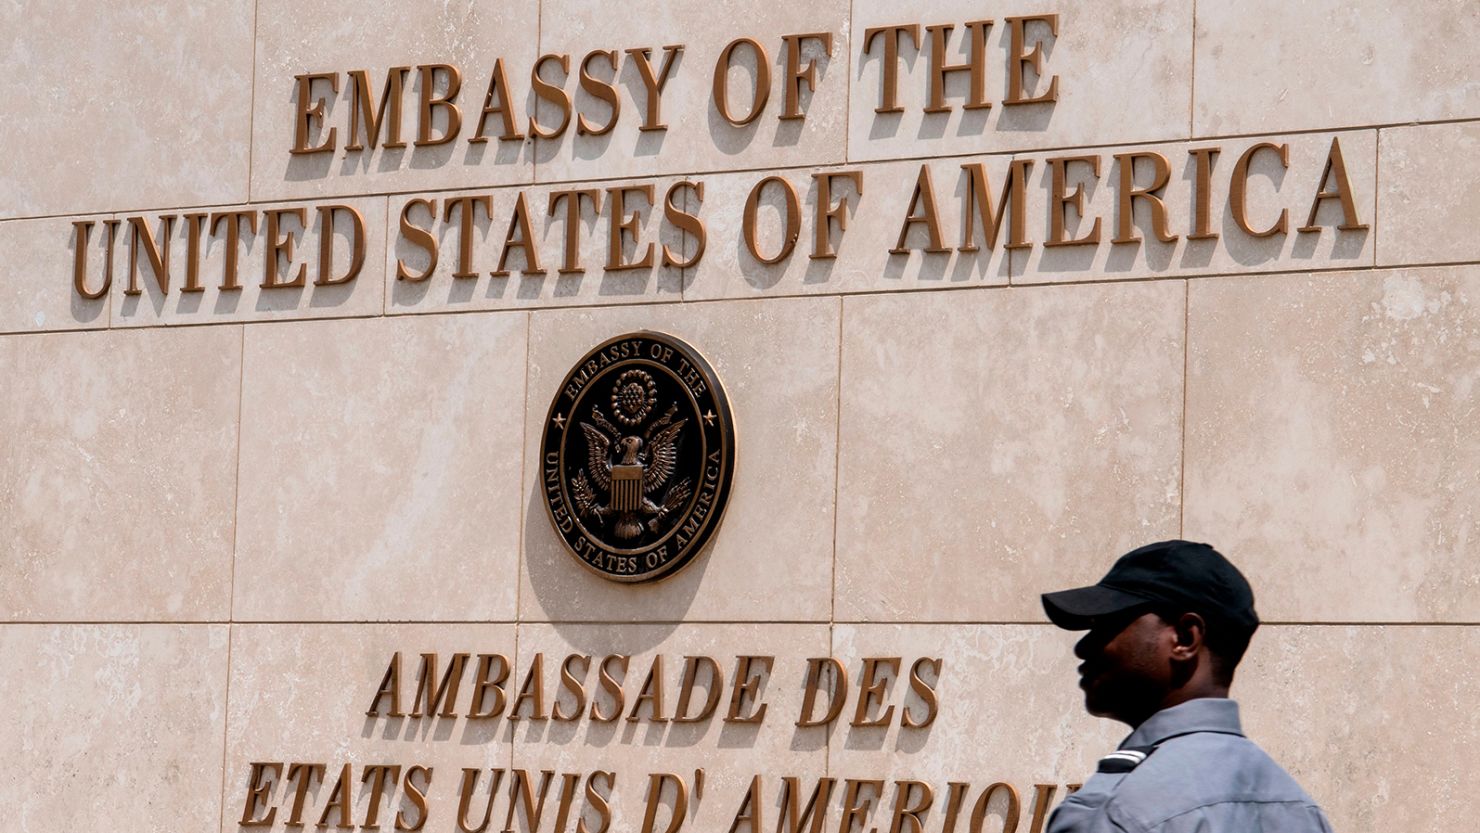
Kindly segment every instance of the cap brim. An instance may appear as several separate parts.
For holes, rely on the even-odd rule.
[[[1094,585],[1050,593],[1042,594],[1041,600],[1049,619],[1058,627],[1069,630],[1089,630],[1105,619],[1148,604],[1148,600],[1122,591],[1098,585]]]

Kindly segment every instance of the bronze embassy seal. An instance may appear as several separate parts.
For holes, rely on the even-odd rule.
[[[713,370],[696,350],[673,336],[644,330],[611,339],[592,350],[565,377],[547,414],[542,441],[541,483],[550,520],[568,548],[582,564],[610,580],[625,582],[649,581],[672,574],[693,559],[720,524],[733,475],[734,433],[729,404]]]

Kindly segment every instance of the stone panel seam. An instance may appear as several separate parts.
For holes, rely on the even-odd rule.
[[[254,143],[255,94],[257,69],[256,59],[258,36],[258,15],[260,0],[254,0],[253,6],[251,74],[250,86],[248,137],[247,147],[248,161],[246,194],[249,204],[252,200],[252,183],[253,179],[252,166],[255,148]]]
[[[679,302],[686,302],[688,279],[693,268],[688,266],[679,268]],[[693,189],[685,189],[685,192],[681,195],[684,212],[697,211],[698,207],[697,205],[691,210],[689,206],[688,195],[688,191]],[[690,237],[689,231],[683,230],[681,240],[687,241]],[[685,247],[679,254],[687,254],[688,249],[685,242]]]
[[[842,165],[921,161],[955,158],[1057,153],[1061,152],[1224,140],[1357,132],[1373,130],[1480,123],[1480,117],[1414,121],[1402,121],[1208,135],[1190,138],[1166,137],[1119,141],[1108,143],[1009,148],[981,153],[949,153],[855,159],[839,162],[817,161],[780,166],[690,169],[658,172],[637,176],[593,176],[555,180],[510,182],[469,186],[391,190],[358,190],[326,192],[315,195],[250,199],[244,202],[215,202],[180,204],[168,207],[129,206],[78,212],[68,212],[0,217],[0,223],[23,221],[106,216],[116,214],[143,214],[267,204],[313,203],[331,199],[370,198],[384,196],[431,195],[443,193],[522,187],[536,187],[630,180],[660,179],[747,173],[765,173],[835,167]]]
[[[1186,538],[1185,520],[1186,496],[1187,436],[1188,432],[1187,417],[1188,386],[1190,359],[1190,295],[1191,287],[1190,280],[1184,280],[1184,301],[1183,364],[1181,379],[1181,404],[1178,503],[1179,501],[1179,538]]]
[[[1014,285],[1014,278],[1017,277],[1015,264],[1015,250],[1011,248],[1006,248],[1004,252],[1004,258],[1007,270],[1007,280],[1005,285],[1010,287]],[[1011,165],[1016,161],[1019,154],[1015,153],[1008,157],[1009,171],[1011,170]],[[1026,261],[1023,265],[1026,272]]]
[[[844,322],[846,299],[841,297],[838,300],[837,351],[835,381],[834,468],[834,488],[833,509],[834,519],[832,533],[832,556],[830,566],[829,631],[831,635],[831,624],[836,618],[837,582],[837,543],[840,487],[841,426],[843,380],[842,375],[843,366]]]
[[[855,0],[849,0],[849,9],[846,23],[848,31],[846,48],[845,75],[845,95],[843,103],[843,130],[844,150],[843,157],[844,164],[851,164],[850,147],[852,96],[851,88],[852,70],[853,38],[855,34]]]
[[[1380,251],[1380,214],[1381,186],[1383,180],[1381,170],[1381,150],[1383,135],[1383,128],[1375,129],[1373,172],[1373,216],[1371,224],[1373,239],[1373,266],[1381,262]]]
[[[1196,69],[1197,19],[1197,0],[1193,0],[1191,16],[1192,17],[1191,26],[1190,64],[1189,73],[1188,138],[1190,142],[1195,135]]]
[[[530,184],[538,184],[540,180],[538,172],[539,162],[539,151],[541,140],[531,128],[528,141],[529,145]],[[536,4],[536,31],[535,42],[537,47],[536,54],[541,56],[545,54],[543,47],[543,0],[539,0]],[[537,119],[541,101],[537,95],[529,114],[531,119]],[[536,67],[539,62],[536,58]]]
[[[319,203],[332,199],[372,199],[378,197],[416,196],[523,188],[538,188],[588,183],[670,179],[750,173],[772,173],[822,170],[849,166],[992,157],[1011,157],[1079,151],[1257,138],[1278,138],[1310,135],[1356,133],[1372,130],[1462,124],[1480,124],[1479,117],[1423,122],[1401,122],[1292,130],[1269,130],[1256,132],[1189,137],[1157,138],[1059,146],[1009,148],[973,153],[958,152],[812,162],[767,166],[689,169],[640,175],[596,176],[562,179],[494,183],[479,185],[388,190],[328,191],[310,196],[294,196],[251,199],[244,202],[220,202],[120,209],[0,218],[0,223],[33,220],[84,217],[104,217],[117,214],[160,214],[207,208],[230,208],[250,205],[281,204],[286,205]]]
[[[1313,275],[1342,273],[1361,275],[1369,273],[1440,269],[1480,265],[1480,259],[1467,260],[1335,266],[1260,272],[1238,271],[1185,275],[1146,276],[1130,278],[1091,278],[959,287],[950,286],[850,291],[842,292],[787,293],[702,299],[658,298],[623,304],[602,303],[535,305],[497,309],[437,310],[395,312],[334,316],[313,316],[247,321],[232,320],[103,327],[77,327],[36,330],[0,331],[0,337],[15,337],[228,326],[259,326],[292,324],[310,321],[349,321],[436,315],[496,315],[545,311],[629,309],[681,304],[738,303],[808,298],[894,296],[939,292],[959,292],[1097,285],[1130,285],[1156,282],[1248,278],[1305,278]]]
[[[381,316],[385,317],[388,312],[389,283],[395,279],[388,263],[389,257],[393,251],[393,245],[390,230],[391,223],[390,214],[390,196],[385,198],[385,219],[383,240],[385,249],[380,255],[382,263],[386,268],[385,273],[382,277],[380,289],[382,303]]]
[[[229,622],[226,626],[228,639],[223,717],[220,794],[217,810],[218,830],[225,833],[226,779],[228,756],[230,709],[232,643],[234,628]]]
[[[241,484],[240,471],[243,423],[245,364],[245,341],[246,325],[242,325],[240,335],[238,377],[238,406],[236,416],[236,458],[234,464],[234,483],[232,529],[232,551],[228,590],[228,623],[234,619],[235,579],[236,560],[239,547],[239,507],[241,496]]]
[[[523,315],[526,334],[525,349],[525,368],[521,406],[521,462],[518,494],[518,525],[519,529],[515,554],[516,560],[515,602],[513,616],[515,622],[519,622],[522,609],[522,589],[526,526],[525,519],[527,512],[523,509],[524,489],[527,473],[529,417],[529,386],[531,355],[532,325],[532,314],[527,312]],[[516,626],[516,656],[517,654],[517,624]]]

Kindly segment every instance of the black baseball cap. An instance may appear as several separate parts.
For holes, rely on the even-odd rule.
[[[1105,576],[1096,585],[1042,594],[1042,603],[1051,622],[1067,630],[1090,630],[1100,622],[1137,609],[1200,613],[1205,619],[1252,634],[1259,622],[1250,585],[1240,571],[1210,545],[1179,540],[1170,540],[1143,546],[1120,557]]]

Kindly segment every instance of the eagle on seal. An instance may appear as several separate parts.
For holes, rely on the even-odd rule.
[[[691,478],[684,478],[669,486],[660,503],[652,498],[669,482],[677,466],[680,434],[688,418],[674,420],[678,409],[675,403],[640,436],[623,432],[606,419],[598,408],[592,409],[592,423],[580,422],[588,447],[587,466],[579,471],[572,484],[572,495],[580,515],[604,522],[608,516],[615,516],[614,536],[624,541],[638,538],[645,526],[655,534],[663,518],[681,506],[692,493]],[[602,502],[597,490],[606,494],[606,501]]]

